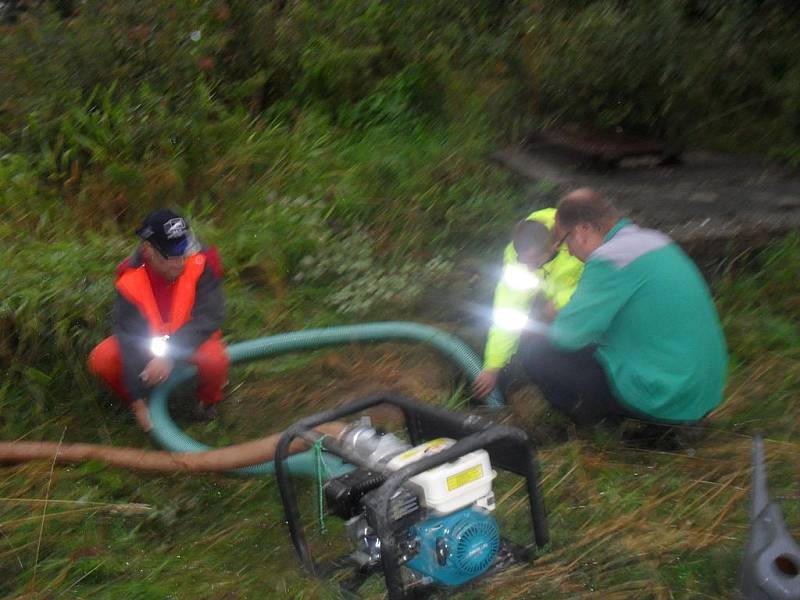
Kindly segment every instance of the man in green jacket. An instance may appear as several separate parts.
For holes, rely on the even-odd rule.
[[[516,225],[512,237],[504,252],[504,269],[494,293],[493,324],[489,331],[485,348],[483,369],[475,381],[474,390],[477,397],[482,398],[489,394],[496,384],[502,369],[507,366],[519,347],[520,335],[528,322],[528,318],[534,305],[538,303],[539,319],[549,321],[569,300],[576,287],[584,265],[569,254],[566,246],[554,243],[555,208],[547,208],[534,212]]]
[[[536,341],[528,346],[523,362],[527,376],[541,389],[548,402],[581,424],[628,417],[664,423],[682,423],[700,420],[721,403],[727,368],[727,351],[718,316],[708,288],[696,266],[668,236],[657,231],[641,228],[621,217],[611,203],[589,188],[581,188],[562,198],[556,210],[556,236],[566,244],[571,254],[586,264],[575,293],[544,334],[534,335]]]

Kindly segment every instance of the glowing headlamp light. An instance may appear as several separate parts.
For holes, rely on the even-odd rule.
[[[168,349],[168,345],[169,335],[163,335],[165,336],[156,337],[152,338],[150,342],[150,350],[153,355],[157,357],[162,357],[166,356]]]
[[[508,308],[497,308],[493,314],[493,321],[495,325],[501,329],[513,331],[519,331],[526,327],[529,320],[528,315],[521,311]]]
[[[509,264],[504,269],[502,279],[510,288],[517,290],[532,290],[536,288],[540,285],[540,279],[533,273],[523,266],[514,264]]]

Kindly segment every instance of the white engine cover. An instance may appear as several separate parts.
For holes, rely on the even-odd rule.
[[[494,509],[494,498],[492,490],[492,481],[497,473],[492,470],[488,453],[481,449],[465,455],[454,461],[419,474],[409,479],[409,483],[419,489],[423,505],[430,509],[446,514],[475,503],[490,511]],[[455,444],[454,440],[447,438],[437,438],[410,449],[392,458],[387,464],[388,468],[397,470],[426,456],[437,453]]]

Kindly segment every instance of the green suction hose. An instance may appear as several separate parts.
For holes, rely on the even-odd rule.
[[[234,344],[227,348],[231,363],[245,362],[280,354],[356,342],[373,343],[395,340],[419,342],[437,349],[453,360],[460,369],[473,381],[481,369],[481,362],[469,346],[456,337],[430,326],[411,322],[380,322],[285,333]],[[186,367],[175,371],[168,381],[155,389],[151,395],[149,407],[152,425],[151,434],[160,445],[169,450],[177,452],[201,452],[210,448],[193,439],[175,425],[167,410],[168,396],[177,386],[195,375],[196,367]],[[288,460],[289,469],[295,474],[315,476],[315,463],[311,450],[291,456]],[[243,475],[265,475],[274,473],[274,463],[272,461],[238,469],[232,472]],[[353,468],[332,455],[326,455],[325,462],[331,476],[337,476]],[[486,398],[486,405],[495,409],[503,406],[503,399],[499,391],[495,390]]]

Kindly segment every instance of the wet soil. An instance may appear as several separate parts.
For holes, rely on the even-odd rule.
[[[551,188],[557,195],[579,187],[591,187],[613,199],[622,210],[639,224],[665,231],[687,250],[706,271],[722,259],[764,245],[774,238],[800,228],[800,178],[787,170],[757,161],[699,152],[683,154],[677,163],[659,164],[658,159],[639,158],[621,161],[615,168],[602,168],[579,152],[545,142],[533,141],[523,145],[510,147],[494,152],[492,158],[526,180]]]
[[[387,344],[368,346],[363,345],[345,346],[312,354],[298,355],[289,360],[272,359],[233,367],[231,383],[220,406],[220,418],[212,425],[181,422],[179,402],[173,403],[176,422],[190,426],[190,433],[205,443],[216,445],[253,439],[281,430],[304,416],[341,405],[381,391],[398,393],[441,406],[456,394],[462,379],[456,367],[445,357],[435,351],[417,344]],[[379,406],[366,412],[375,423],[391,429],[402,425],[402,413],[390,407]]]

